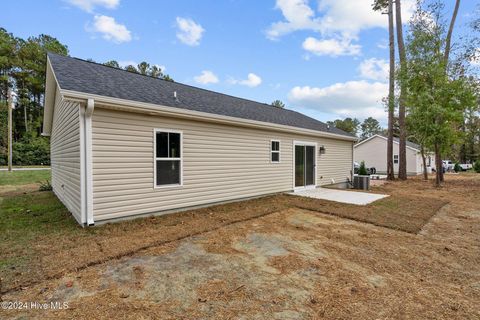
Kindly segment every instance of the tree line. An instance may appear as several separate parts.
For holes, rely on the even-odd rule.
[[[478,72],[480,40],[479,41],[480,21],[479,15],[471,15],[472,19],[467,27],[468,31],[454,38],[456,20],[461,1],[455,0],[453,12],[447,15],[443,1],[435,0],[417,1],[415,13],[408,23],[408,29],[404,32],[401,11],[402,5],[401,0],[373,0],[373,10],[383,12],[388,16],[390,66],[389,93],[385,100],[388,117],[388,126],[386,130],[387,142],[387,175],[390,180],[395,179],[393,168],[393,137],[399,137],[399,167],[398,178],[406,180],[406,139],[420,144],[424,163],[426,151],[433,151],[436,155],[436,184],[443,182],[442,159],[447,157],[462,162],[472,162],[480,160],[480,98]],[[336,120],[330,123],[356,135],[360,123],[355,119],[347,118],[343,120]],[[425,164],[424,178],[428,179]],[[398,62],[395,57],[397,52],[399,57]]]
[[[382,128],[378,120],[372,117],[368,117],[362,122],[355,118],[348,117],[344,119],[337,119],[333,121],[326,121],[331,126],[333,126],[358,137],[361,139],[365,139],[376,134],[386,135],[386,130]]]
[[[41,136],[45,82],[46,51],[49,51],[68,56],[68,47],[49,35],[41,35],[24,39],[15,36],[0,27],[0,119],[1,123],[0,142],[0,166],[7,163],[7,146],[8,132],[7,119],[8,115],[7,106],[8,92],[10,88],[17,94],[13,114],[13,135],[14,147],[13,160],[16,165],[37,165],[50,163],[49,148],[49,139]]]
[[[50,165],[49,139],[41,136],[42,129],[46,68],[46,53],[51,52],[68,56],[69,54],[68,46],[51,36],[43,34],[25,39],[17,37],[3,28],[0,28],[0,165],[7,164],[8,116],[7,102],[9,89],[13,90],[16,94],[13,112],[13,164],[18,165]],[[107,66],[124,69],[128,71],[163,79],[169,81],[174,81],[168,74],[164,74],[160,67],[146,62],[141,62],[137,66],[129,65],[122,68],[117,61],[111,60],[103,63]]]
[[[396,34],[394,34],[392,19],[394,14],[392,0],[376,0],[377,6],[386,7],[389,18],[389,33],[391,38],[396,35],[399,63],[394,67],[394,55],[391,54],[390,63],[391,67],[389,101],[389,114],[394,114],[397,101],[399,119],[400,137],[399,178],[406,179],[406,140],[408,133],[421,145],[423,160],[425,164],[425,150],[435,151],[436,160],[436,184],[443,182],[443,174],[442,159],[451,151],[453,145],[462,144],[462,135],[458,133],[458,127],[466,123],[465,113],[466,109],[478,109],[478,79],[473,77],[472,64],[473,55],[479,44],[478,34],[479,28],[477,15],[471,23],[468,37],[453,37],[457,16],[461,0],[456,0],[453,12],[447,15],[443,1],[419,1],[414,14],[409,23],[405,41],[401,16],[401,0],[395,0],[395,24]],[[390,43],[390,52],[394,52],[395,48],[394,44]],[[395,97],[394,84],[400,93]],[[389,158],[389,166],[393,167],[393,160]],[[471,155],[473,161],[479,155]],[[424,177],[428,178],[425,170]]]

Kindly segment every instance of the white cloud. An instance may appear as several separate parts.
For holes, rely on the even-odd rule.
[[[362,61],[359,67],[360,76],[366,79],[386,82],[388,78],[389,74],[389,65],[387,61],[383,59],[372,58]]]
[[[257,75],[253,73],[249,73],[247,77],[247,79],[241,80],[234,79],[232,78],[228,80],[229,83],[234,84],[238,84],[250,87],[255,87],[261,84],[262,82],[262,78]]]
[[[96,6],[103,7],[109,9],[115,9],[119,4],[120,0],[67,0],[69,3],[83,10],[88,12],[92,12]]]
[[[307,30],[318,31],[322,34],[340,33],[355,36],[362,30],[378,27],[387,28],[387,21],[386,16],[381,13],[372,10],[372,0],[319,0],[318,5],[318,17],[310,6],[308,0],[277,0],[275,9],[280,9],[286,21],[274,22],[267,31],[267,37],[275,39],[281,36],[297,30]],[[404,0],[402,3],[402,19],[405,23],[412,15],[415,8],[415,0]]]
[[[360,31],[376,27],[387,28],[387,21],[386,16],[372,10],[372,0],[318,0],[317,13],[310,7],[308,0],[277,0],[275,8],[280,10],[283,14],[284,20],[273,23],[266,31],[266,36],[270,39],[275,40],[284,35],[299,30],[308,30],[319,33],[321,37],[319,40],[312,37],[308,37],[303,44],[304,48],[317,55],[330,55],[335,56],[347,54],[352,55],[356,55],[360,53],[360,46],[356,44],[352,44],[352,41],[358,40],[358,35]],[[413,13],[415,6],[415,0],[404,0],[402,3],[402,18],[406,23]]]
[[[135,61],[131,60],[125,60],[121,61],[118,61],[119,66],[123,68],[124,68],[130,65],[136,66],[139,64]]]
[[[179,40],[183,43],[190,46],[196,46],[200,44],[200,41],[204,32],[205,31],[201,25],[196,23],[192,20],[187,18],[177,17],[176,22],[178,30],[176,35]]]
[[[355,35],[362,30],[378,27],[385,28],[389,27],[386,15],[372,10],[372,0],[358,0],[354,1],[348,0],[320,0],[318,4],[318,10],[321,15],[321,28],[323,32],[341,32]],[[406,23],[413,14],[415,7],[416,0],[402,0],[402,20]]]
[[[364,118],[371,116],[380,120],[384,120],[386,116],[382,100],[388,93],[388,84],[379,82],[370,82],[364,80],[360,81],[350,81],[342,83],[338,83],[325,87],[314,87],[306,86],[302,87],[298,86],[290,90],[288,98],[291,103],[306,108],[322,112],[333,113],[339,116]]]
[[[88,27],[87,30],[93,32],[101,33],[103,38],[107,40],[112,41],[117,43],[128,42],[132,40],[131,32],[127,29],[125,25],[116,22],[114,18],[109,16],[101,15],[94,15],[93,27]]]
[[[155,66],[161,70],[163,74],[165,72],[166,72],[167,69],[165,65],[154,64],[154,66]]]
[[[308,0],[277,0],[275,8],[281,10],[282,13],[286,21],[274,22],[266,32],[267,37],[273,40],[278,38],[281,36],[297,30],[318,30],[320,26],[318,20],[314,18],[315,14],[308,4]]]
[[[318,6],[319,13],[323,13],[321,21],[322,26],[322,30],[333,32],[346,32],[352,34],[356,34],[363,29],[366,29],[376,27],[385,27],[387,21],[386,16],[372,10],[372,0],[358,0],[354,1],[348,0],[320,0]]]
[[[380,49],[388,49],[389,47],[389,43],[387,39],[381,39],[381,40],[377,42],[376,46]]]
[[[349,55],[359,55],[361,50],[361,46],[356,44],[352,44],[350,39],[345,37],[341,39],[329,39],[321,40],[311,37],[305,39],[302,45],[303,49],[309,52],[319,56],[325,55],[334,57],[338,56]]]
[[[214,83],[218,83],[219,81],[218,77],[211,71],[205,70],[203,71],[202,71],[201,75],[194,77],[194,80],[198,83],[206,85],[207,84]]]

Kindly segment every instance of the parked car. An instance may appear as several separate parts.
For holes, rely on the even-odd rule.
[[[369,167],[365,168],[367,169],[367,174],[370,175],[372,174],[376,174],[376,168],[374,167]],[[360,165],[358,162],[354,162],[354,174],[358,174],[358,172]]]
[[[462,170],[462,171],[466,171],[472,169],[473,167],[473,165],[471,164],[460,164],[460,166]]]
[[[442,160],[443,168],[444,168],[444,172],[447,171],[453,171],[454,169],[454,163],[450,160]]]
[[[443,164],[444,172],[447,171],[454,171],[455,169],[455,163],[450,160],[443,160],[442,162]],[[460,167],[462,171],[466,171],[472,169],[474,165],[465,163],[463,164],[459,164]]]

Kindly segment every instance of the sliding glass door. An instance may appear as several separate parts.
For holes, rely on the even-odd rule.
[[[295,143],[295,167],[294,165],[295,188],[298,188],[310,186],[315,186],[315,146],[306,144]]]
[[[295,145],[295,187],[298,187],[305,186],[305,146],[301,145]]]

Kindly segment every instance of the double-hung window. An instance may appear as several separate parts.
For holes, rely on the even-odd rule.
[[[280,161],[280,141],[276,140],[271,140],[271,162],[274,163],[279,163]]]
[[[156,129],[155,131],[154,142],[155,162],[154,166],[155,170],[155,187],[178,186],[182,186],[182,134],[180,131]]]
[[[394,164],[398,164],[399,162],[399,157],[396,153],[393,157],[393,160]]]

